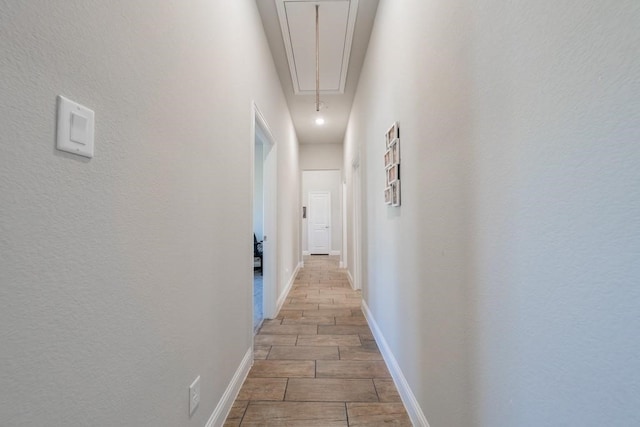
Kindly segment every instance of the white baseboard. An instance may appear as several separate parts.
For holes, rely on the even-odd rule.
[[[291,289],[299,271],[302,267],[302,262],[299,262],[291,276],[285,288],[281,294],[278,298],[277,303],[276,312],[275,314],[277,315],[284,304],[285,301],[288,294]]]
[[[233,377],[211,416],[206,424],[206,427],[222,427],[245,380],[253,363],[253,350],[251,346],[247,351]]]
[[[381,352],[385,362],[389,370],[413,425],[415,426],[430,427],[428,422],[411,389],[394,356],[365,301],[363,299],[362,304],[363,312]]]
[[[342,261],[340,261],[339,266],[340,269],[344,269],[345,267],[345,263]]]
[[[310,254],[310,252],[308,251],[304,251],[302,252],[303,256],[309,256]]]

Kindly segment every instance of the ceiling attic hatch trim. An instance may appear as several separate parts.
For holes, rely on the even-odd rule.
[[[294,91],[295,95],[312,95],[316,93],[315,56],[315,5],[320,5],[320,68],[321,94],[344,94],[358,6],[358,0],[275,0],[277,10]]]

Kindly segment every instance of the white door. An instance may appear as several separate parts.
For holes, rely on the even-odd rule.
[[[309,193],[308,237],[309,254],[329,254],[331,249],[331,193],[328,191],[315,191]]]

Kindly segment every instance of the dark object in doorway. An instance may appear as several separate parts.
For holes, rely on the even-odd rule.
[[[254,261],[259,258],[259,267],[254,267],[254,269],[258,269],[262,275],[263,271],[263,243],[262,241],[258,242],[255,233],[254,234]]]

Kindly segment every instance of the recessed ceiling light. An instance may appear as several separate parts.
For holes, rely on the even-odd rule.
[[[317,117],[315,121],[316,125],[323,125],[325,122],[325,120],[321,117]]]

